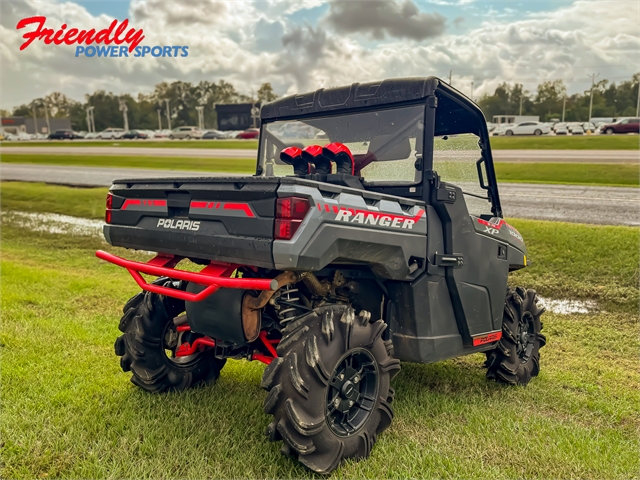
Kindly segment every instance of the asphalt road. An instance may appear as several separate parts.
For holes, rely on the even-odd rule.
[[[1,153],[57,155],[94,155],[151,156],[222,158],[256,158],[256,150],[248,149],[165,148],[141,147],[43,147],[10,146],[2,148]],[[579,163],[640,163],[640,150],[493,150],[494,160],[500,162],[534,162]],[[477,155],[477,153],[469,151],[442,151],[437,154],[443,156],[456,156],[467,153]]]
[[[598,224],[621,225],[640,225],[640,189],[635,188],[574,186],[501,183],[499,189],[505,216],[523,218]],[[215,176],[215,173],[205,172],[119,168],[72,167],[24,164],[1,164],[0,177],[3,180],[27,181],[79,186],[109,186],[114,178],[128,178]]]

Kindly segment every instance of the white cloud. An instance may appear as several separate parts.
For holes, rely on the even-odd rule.
[[[33,15],[47,15],[47,26],[58,28],[64,21],[72,28],[105,28],[112,19],[106,16],[92,16],[82,7],[72,2],[59,3],[44,0],[0,1],[0,51],[2,90],[1,107],[8,108],[54,91],[60,91],[79,100],[87,93],[100,89],[121,93],[149,92],[157,82],[179,80],[193,81],[226,79],[245,93],[270,80],[279,93],[305,91],[316,88],[391,77],[423,75],[446,76],[453,69],[454,85],[469,95],[473,78],[476,95],[492,90],[502,81],[520,82],[530,89],[541,81],[562,77],[569,85],[569,91],[583,90],[588,83],[587,73],[600,72],[600,78],[619,79],[638,71],[639,31],[639,4],[635,1],[578,0],[572,5],[549,12],[536,13],[517,21],[493,19],[462,35],[456,35],[455,30],[424,41],[402,39],[394,24],[359,25],[359,33],[351,36],[336,32],[334,25],[321,19],[316,26],[292,25],[284,13],[319,6],[317,0],[219,3],[203,0],[176,3],[157,0],[133,0],[131,7],[131,25],[145,30],[145,45],[189,45],[189,56],[185,58],[74,58],[74,47],[47,45],[36,41],[24,51],[19,51],[22,33],[14,28],[19,19]],[[361,33],[372,32],[381,28],[386,39],[375,42],[365,40]]]

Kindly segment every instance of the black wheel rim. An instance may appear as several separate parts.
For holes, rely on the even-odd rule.
[[[379,374],[376,361],[370,352],[364,349],[354,349],[342,357],[334,370],[328,386],[326,406],[326,416],[329,427],[336,435],[344,437],[357,433],[366,423],[373,411],[378,393]]]
[[[516,348],[517,354],[523,364],[528,362],[532,353],[536,336],[535,329],[534,319],[530,312],[525,312],[518,324],[518,329],[516,341]]]

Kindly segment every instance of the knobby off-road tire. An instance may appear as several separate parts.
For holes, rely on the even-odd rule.
[[[283,337],[277,349],[279,356],[265,370],[261,386],[269,392],[264,402],[264,411],[274,418],[265,431],[270,441],[284,440],[281,451],[284,455],[297,460],[314,472],[326,474],[336,469],[343,459],[368,457],[378,435],[390,426],[393,418],[392,404],[395,394],[389,383],[400,369],[400,361],[393,358],[393,347],[391,341],[383,341],[381,336],[387,325],[381,320],[370,322],[370,314],[363,312],[358,317],[352,308],[344,305],[331,305],[318,308],[289,324],[283,331]],[[348,422],[344,421],[346,409]]]
[[[175,350],[177,344],[172,347],[167,344],[167,338],[172,338],[174,342],[179,338],[173,325],[173,318],[184,311],[184,301],[148,292],[140,292],[126,303],[123,309],[124,315],[120,321],[119,328],[124,334],[116,339],[114,347],[116,355],[121,357],[120,364],[124,372],[132,371],[131,382],[148,392],[157,393],[168,391],[180,391],[198,385],[213,383],[217,380],[226,361],[217,359],[213,356],[213,351],[208,350],[186,357],[171,359],[166,350]],[[165,278],[156,282],[176,289],[176,284]]]
[[[520,287],[508,289],[506,300],[502,330],[502,336],[495,349],[487,353],[487,359],[485,365],[488,369],[487,378],[492,379],[498,382],[513,385],[526,385],[534,377],[538,375],[540,368],[540,355],[539,351],[546,343],[546,338],[541,332],[543,325],[541,321],[541,316],[545,309],[537,304],[537,295],[535,291],[530,289],[526,291]]]

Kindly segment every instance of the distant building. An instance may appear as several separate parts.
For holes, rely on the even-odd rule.
[[[215,105],[217,117],[218,129],[223,131],[228,130],[244,130],[248,128],[260,126],[259,112],[260,104],[245,103],[243,104],[219,104]],[[254,110],[252,115],[252,108]]]
[[[48,134],[56,130],[71,129],[71,122],[69,118],[49,118],[49,124],[47,124],[46,118],[36,118],[36,119],[28,117],[9,117],[7,118],[2,118],[1,121],[2,129],[4,132],[17,134],[19,132],[24,132],[30,134],[38,133],[43,134]],[[51,130],[49,132],[49,125]]]
[[[539,122],[539,116],[509,115],[493,115],[493,123],[502,124],[518,124],[524,122]]]

